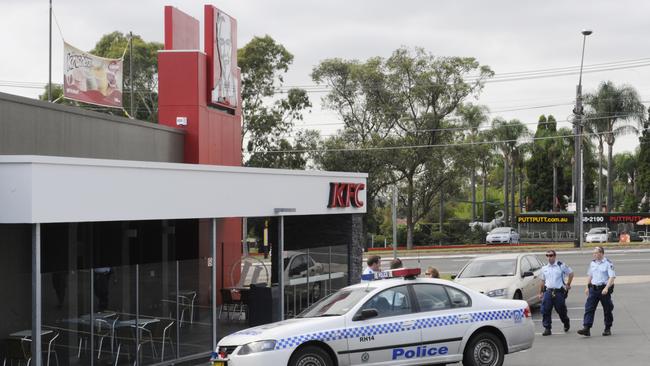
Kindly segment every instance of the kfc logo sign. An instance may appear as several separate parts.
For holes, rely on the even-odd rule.
[[[363,207],[364,202],[360,200],[359,195],[360,192],[365,189],[365,184],[361,183],[336,183],[330,182],[330,190],[328,208],[335,208],[339,207],[343,208],[352,206],[358,208]]]

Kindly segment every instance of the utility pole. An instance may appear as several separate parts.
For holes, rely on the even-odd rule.
[[[586,37],[593,32],[590,30],[582,30],[583,40],[581,62],[579,78],[579,82],[576,91],[576,103],[574,111],[574,133],[575,137],[574,144],[574,163],[575,161],[574,178],[575,214],[574,216],[575,234],[574,247],[581,248],[583,241],[582,233],[583,223],[582,170],[583,166],[581,161],[582,159],[582,137],[584,118],[582,99],[582,75]]]
[[[396,259],[397,257],[397,212],[398,192],[397,187],[396,185],[393,189],[392,204],[392,218],[393,240],[393,258]]]
[[[52,102],[52,0],[50,0],[49,3],[49,69],[48,90],[48,102]]]
[[[135,120],[134,97],[134,93],[133,70],[133,35],[131,30],[129,37],[129,75],[130,73],[129,79],[131,88],[130,99],[130,104],[131,118]]]

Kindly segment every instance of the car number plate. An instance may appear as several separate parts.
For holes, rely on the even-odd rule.
[[[213,361],[212,364],[212,366],[226,366],[227,364],[227,362],[225,361]]]

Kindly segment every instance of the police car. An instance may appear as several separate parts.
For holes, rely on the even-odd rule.
[[[286,365],[291,366],[402,365],[443,364],[461,362],[465,365],[502,365],[505,354],[528,349],[533,345],[534,331],[530,309],[525,301],[493,299],[461,285],[446,280],[417,278],[421,270],[416,268],[387,271],[364,276],[365,282],[344,288],[321,300],[293,319],[247,329],[225,337],[220,341],[210,360],[212,366]]]

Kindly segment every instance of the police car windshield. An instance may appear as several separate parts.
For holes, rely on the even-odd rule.
[[[516,272],[516,259],[500,259],[498,260],[477,260],[470,262],[467,266],[457,277],[458,278],[492,277],[505,276],[513,276]]]
[[[297,318],[304,318],[342,315],[346,313],[371,291],[375,289],[371,287],[362,287],[364,288],[346,289],[338,291],[320,300],[298,315]]]

